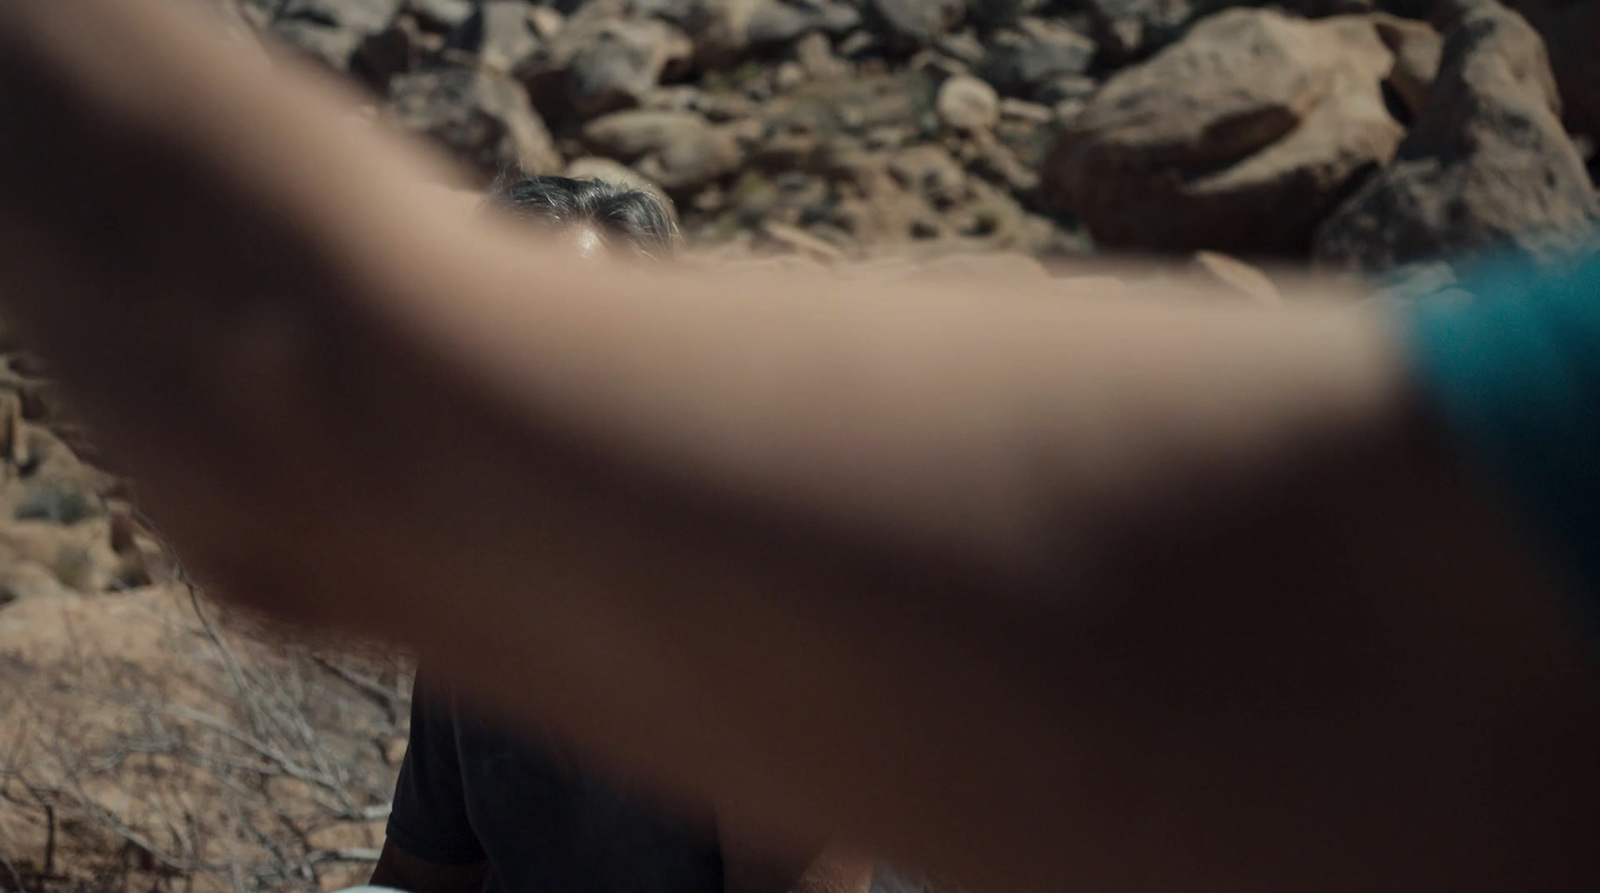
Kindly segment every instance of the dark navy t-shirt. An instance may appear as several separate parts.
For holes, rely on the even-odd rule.
[[[487,889],[499,893],[722,893],[722,859],[713,820],[692,821],[615,782],[581,769],[553,736],[539,742],[463,715],[451,691],[419,681],[413,705],[409,747],[402,766],[387,831],[390,840],[409,855],[437,865],[464,865],[488,861],[491,874]]]

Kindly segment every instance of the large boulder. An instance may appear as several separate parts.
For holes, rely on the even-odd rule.
[[[729,129],[712,125],[697,113],[678,111],[630,110],[606,115],[590,121],[582,129],[582,140],[591,153],[627,164],[676,198],[682,199],[737,169],[741,160],[737,141]]]
[[[1539,36],[1520,16],[1490,1],[1467,10],[1447,33],[1439,73],[1427,103],[1393,164],[1371,179],[1320,228],[1315,246],[1318,260],[1336,266],[1371,271],[1495,246],[1514,245],[1533,252],[1572,245],[1600,211],[1583,159],[1563,129],[1554,81]]]
[[[598,0],[582,7],[551,40],[540,46],[515,69],[516,76],[527,86],[537,106],[547,111],[572,112],[585,118],[640,106],[662,81],[684,73],[694,54],[694,45],[678,28],[658,18],[623,15],[620,4]]]
[[[398,76],[392,83],[389,117],[403,129],[431,138],[476,168],[485,179],[492,179],[514,170],[530,174],[557,174],[564,166],[547,129],[520,86],[508,77],[486,70],[451,69]]]
[[[1518,0],[1513,5],[1543,37],[1554,75],[1560,86],[1567,123],[1572,130],[1600,139],[1600,0]]]
[[[1077,215],[1105,247],[1170,251],[1209,249],[1245,254],[1302,252],[1308,248],[1314,227],[1350,189],[1359,176],[1388,161],[1404,133],[1386,109],[1381,84],[1395,60],[1367,17],[1338,17],[1312,22],[1266,10],[1238,9],[1205,19],[1181,40],[1143,64],[1118,72],[1066,126],[1043,166],[1039,199],[1046,205]]]

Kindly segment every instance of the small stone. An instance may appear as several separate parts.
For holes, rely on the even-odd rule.
[[[547,41],[555,39],[561,32],[565,24],[565,19],[559,11],[549,6],[534,6],[529,9],[527,15],[530,26],[536,35]]]
[[[911,135],[906,128],[891,125],[870,129],[863,137],[865,146],[870,150],[879,151],[899,148],[905,145]]]
[[[354,30],[337,28],[302,19],[288,19],[275,22],[272,26],[272,33],[284,43],[301,54],[338,72],[347,72],[352,58],[366,35]]]
[[[1080,116],[1086,110],[1087,102],[1081,99],[1065,99],[1053,105],[1052,111],[1058,124],[1062,125],[1069,124]]]
[[[830,42],[826,35],[819,32],[812,32],[802,37],[794,43],[793,50],[795,60],[804,70],[808,77],[819,80],[839,77],[848,72],[848,66],[835,56]]]
[[[935,45],[935,49],[970,66],[975,65],[982,61],[988,50],[972,31],[964,30],[942,37]]]
[[[967,66],[958,60],[932,50],[925,50],[914,55],[907,66],[911,71],[931,78],[934,83],[941,83],[950,78],[967,74]]]
[[[642,104],[640,108],[663,111],[700,111],[703,95],[699,89],[691,85],[673,85],[660,88],[648,96]]]
[[[754,7],[745,14],[744,31],[751,47],[757,49],[767,48],[791,44],[801,36],[812,33],[843,34],[858,26],[862,20],[859,10],[851,4],[832,0],[756,0]],[[730,4],[732,12],[737,14],[738,4]]]
[[[736,171],[742,160],[737,141],[728,128],[714,126],[694,113],[634,110],[615,113],[591,120],[582,128],[582,138],[592,153],[628,164],[678,198],[685,198],[719,178]]]
[[[1263,306],[1274,307],[1282,306],[1283,300],[1281,293],[1273,282],[1264,272],[1252,265],[1225,254],[1209,251],[1199,251],[1193,257],[1195,264],[1221,284],[1250,298]]]
[[[999,101],[999,114],[1002,119],[1013,120],[1037,124],[1047,124],[1054,119],[1055,115],[1051,108],[1045,105],[1026,101],[1014,98],[1006,98]]]
[[[940,121],[944,126],[960,132],[970,132],[992,129],[999,120],[1000,112],[998,94],[990,85],[978,78],[964,75],[950,78],[941,86],[937,95],[935,106]]]
[[[1039,91],[1059,77],[1085,75],[1095,56],[1096,48],[1093,41],[1060,23],[1041,19],[1022,19],[1017,27],[1001,31],[990,40],[989,51],[977,71],[1001,93],[1037,99]]]
[[[1100,46],[1100,51],[1112,65],[1120,66],[1147,55],[1162,47],[1180,34],[1184,23],[1190,20],[1195,5],[1186,0],[1084,0],[1095,26],[1095,37]]]
[[[414,19],[408,16],[401,16],[389,29],[366,38],[356,49],[351,64],[351,69],[385,92],[394,77],[412,72],[418,69],[431,41],[438,41],[438,36],[423,33]],[[362,110],[364,116],[372,118],[373,107],[365,106]]]
[[[1024,164],[1004,145],[986,133],[983,138],[975,141],[973,156],[968,165],[973,172],[1020,195],[1029,193],[1038,185],[1039,179],[1034,169]]]
[[[551,173],[562,168],[562,160],[542,119],[534,110],[522,88],[515,81],[486,69],[476,71],[454,69],[413,74],[395,78],[389,115],[405,130],[432,138],[477,168],[488,179],[512,168],[531,174]]]
[[[103,506],[99,496],[73,481],[42,481],[29,487],[13,510],[13,517],[20,521],[43,521],[64,526],[70,526],[103,514]]]
[[[836,47],[838,55],[845,58],[855,58],[875,51],[881,48],[881,40],[870,31],[858,30],[851,33],[841,40]]]
[[[807,75],[805,70],[798,62],[786,61],[779,64],[773,72],[773,85],[776,92],[782,93],[790,91],[798,87],[805,82]]]
[[[661,83],[675,80],[688,71],[696,47],[681,30],[657,18],[612,16],[602,3],[582,7],[562,25],[558,33],[516,67],[514,74],[525,85],[538,108],[565,107],[584,118],[641,106]]]
[[[967,8],[966,0],[866,0],[867,9],[891,43],[900,48],[916,50],[929,47],[938,39],[948,33],[965,19]]]
[[[1091,77],[1083,76],[1065,75],[1051,79],[1032,93],[1033,101],[1046,105],[1053,105],[1066,100],[1078,100],[1086,102],[1091,99],[1100,86],[1098,82]]]
[[[406,9],[416,16],[420,23],[432,30],[448,32],[461,27],[470,19],[474,12],[474,5],[468,0],[407,0]]]
[[[947,207],[961,200],[966,195],[967,177],[963,168],[948,152],[936,145],[924,144],[901,149],[888,159],[887,172],[902,188],[919,194],[935,207]]]
[[[836,263],[845,259],[843,251],[837,247],[799,228],[770,221],[762,225],[762,234],[777,243],[795,252],[825,263]]]
[[[402,7],[401,0],[287,0],[279,6],[278,21],[295,20],[310,22],[328,27],[353,31],[364,35],[380,32],[389,26]]]
[[[539,40],[533,32],[526,7],[520,0],[491,0],[482,4],[462,32],[462,48],[477,54],[482,64],[499,72],[510,72],[538,49]]]

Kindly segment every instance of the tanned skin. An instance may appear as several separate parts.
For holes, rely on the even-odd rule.
[[[0,297],[139,487],[141,500],[219,592],[303,622],[346,627],[411,643],[450,680],[521,723],[550,723],[615,767],[716,805],[726,820],[792,841],[839,829],[854,844],[997,893],[1076,887],[1109,891],[1600,890],[1600,703],[1556,574],[1437,438],[1382,311],[1294,293],[1281,313],[1201,301],[1181,283],[1118,299],[948,286],[581,268],[511,232],[452,211],[422,182],[440,170],[412,148],[350,129],[339,94],[303,70],[254,67],[189,23],[181,4],[117,0],[6,0],[0,27]]]

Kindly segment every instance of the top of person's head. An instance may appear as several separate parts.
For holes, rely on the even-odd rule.
[[[596,179],[577,179],[555,176],[533,176],[519,179],[493,189],[490,204],[519,218],[591,235],[608,248],[651,258],[663,258],[672,254],[676,240],[676,230],[670,210],[659,197],[647,190]]]

